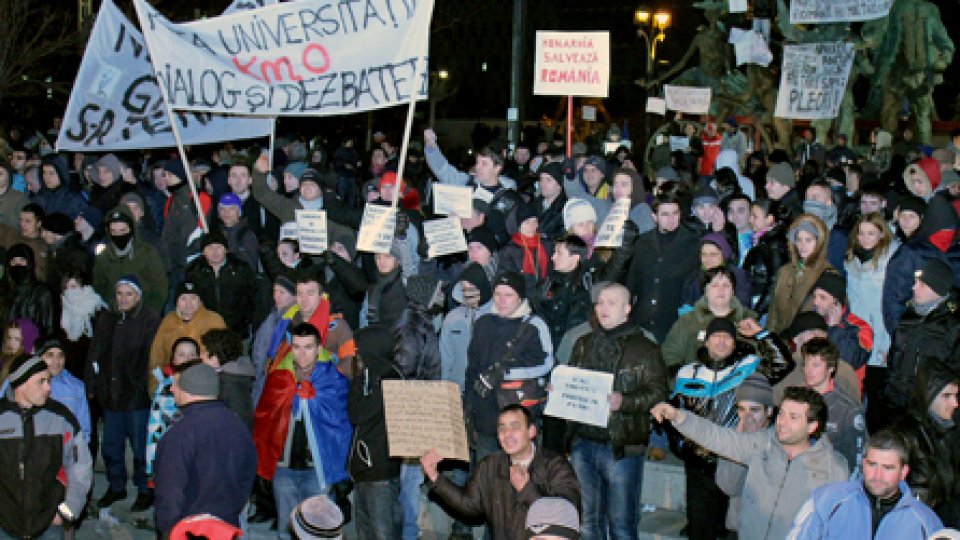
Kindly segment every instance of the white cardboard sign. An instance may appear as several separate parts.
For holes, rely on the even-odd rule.
[[[366,204],[357,238],[357,251],[362,251],[376,253],[389,253],[394,236],[396,224],[396,215],[397,209],[387,206],[372,204]]]
[[[610,409],[608,398],[612,391],[614,378],[613,374],[566,366],[557,366],[551,376],[552,391],[550,391],[544,414],[600,427],[606,427],[609,419]]]
[[[827,42],[785,46],[775,116],[779,118],[798,119],[831,119],[837,117],[855,54],[853,43]]]
[[[434,213],[440,215],[451,215],[462,218],[468,219],[472,217],[472,208],[473,188],[466,186],[457,186],[439,183],[434,183],[432,186],[434,201]]]
[[[623,198],[616,201],[612,206],[600,227],[594,245],[596,247],[603,247],[618,248],[622,246],[624,225],[629,216],[631,202],[629,198]]]
[[[553,95],[599,97],[608,98],[610,57],[609,32],[562,32],[536,31],[536,44],[533,94],[538,95]]]
[[[664,90],[666,105],[667,109],[685,113],[696,114],[708,114],[711,101],[711,88],[707,87],[693,87],[665,85]]]
[[[305,210],[299,209],[295,211],[298,240],[300,251],[304,253],[313,254],[320,254],[327,250],[328,246],[326,212],[322,210]]]
[[[454,253],[466,252],[468,248],[464,234],[458,218],[454,217],[448,217],[424,222],[424,233],[428,246],[428,257],[433,258]]]

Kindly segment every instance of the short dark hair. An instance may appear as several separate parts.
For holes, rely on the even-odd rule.
[[[42,220],[46,215],[44,210],[39,204],[35,203],[28,203],[22,207],[20,211],[21,213],[25,212],[33,214],[38,220]]]
[[[243,351],[242,338],[230,329],[213,329],[208,331],[201,337],[201,341],[208,354],[217,358],[222,365],[235,361],[242,355]]]
[[[781,403],[788,400],[809,405],[806,416],[808,422],[817,421],[817,427],[815,431],[812,435],[815,438],[819,438],[826,428],[828,414],[827,407],[821,395],[816,391],[807,387],[797,386],[790,386],[785,389]]]
[[[714,278],[721,275],[726,276],[730,281],[734,290],[736,287],[736,278],[732,271],[725,265],[721,265],[721,266],[703,271],[701,278],[701,288],[704,292],[708,284],[713,281]]]
[[[310,269],[305,269],[307,270],[299,272],[296,280],[296,284],[317,283],[321,293],[324,291],[324,285],[318,271],[310,271]]]
[[[682,187],[678,182],[668,181],[661,185],[653,199],[651,207],[655,214],[661,205],[668,204],[675,204],[683,210],[683,206],[681,196]]]
[[[319,345],[321,338],[319,331],[311,324],[304,322],[294,326],[291,332],[291,337],[314,337]]]
[[[525,420],[527,427],[533,424],[533,417],[530,411],[525,407],[519,404],[510,404],[503,407],[499,412],[498,417],[511,412],[520,412],[523,416]]]
[[[289,237],[284,238],[280,239],[279,244],[289,244],[296,253],[300,253],[300,247],[298,239]]]
[[[581,260],[584,261],[588,258],[588,247],[582,238],[574,234],[566,234],[556,241],[555,246],[564,245],[571,255],[579,255]]]
[[[492,160],[493,164],[497,166],[503,166],[504,162],[502,154],[495,149],[491,146],[486,146],[481,149],[476,155],[478,157],[486,157]]]
[[[827,338],[823,337],[815,337],[804,343],[801,349],[801,358],[805,361],[808,356],[813,356],[820,357],[833,371],[831,377],[835,377],[839,361],[839,350],[837,346]]]
[[[171,349],[171,361],[176,350],[180,345],[184,343],[188,343],[192,345],[197,353],[199,355],[200,347],[196,340],[190,337],[184,336],[175,340]]]
[[[887,451],[892,450],[897,453],[902,465],[909,463],[909,446],[906,439],[900,432],[889,429],[883,429],[873,434],[869,435],[867,442],[866,449],[884,450]]]

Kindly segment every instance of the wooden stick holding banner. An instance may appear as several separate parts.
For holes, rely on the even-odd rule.
[[[268,158],[269,170],[268,177],[273,174],[274,156],[275,140],[276,132],[277,116],[273,116],[271,119],[271,128],[268,149]],[[282,178],[277,182],[282,181]]]
[[[392,203],[392,208],[397,209],[399,200],[403,197],[404,180],[403,176],[411,132],[413,119],[415,112],[417,94],[416,87],[418,80],[419,70],[418,72],[419,63],[415,63],[410,88],[410,97],[400,155],[398,159],[397,184]]]
[[[572,147],[573,117],[574,112],[573,103],[573,96],[568,94],[567,127],[566,155],[568,159],[572,157]]]

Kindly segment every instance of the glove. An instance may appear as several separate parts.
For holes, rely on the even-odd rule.
[[[492,391],[498,387],[503,377],[503,372],[499,364],[500,363],[496,363],[482,372],[474,383],[474,390],[481,398],[485,399]]]
[[[397,212],[396,219],[395,236],[399,238],[405,238],[410,223],[409,220],[409,216],[401,210]]]
[[[340,509],[344,518],[344,526],[352,520],[352,505],[349,499],[349,495],[353,488],[353,482],[350,480],[344,480],[334,484],[331,488],[330,494],[333,501]]]

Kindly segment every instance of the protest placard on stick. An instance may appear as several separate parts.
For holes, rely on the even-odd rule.
[[[431,187],[433,193],[434,203],[434,213],[438,215],[450,215],[468,219],[472,217],[472,208],[473,188],[466,186],[457,186],[438,183],[434,183]]]
[[[623,232],[625,221],[629,218],[630,206],[630,198],[623,198],[616,201],[611,208],[600,227],[597,234],[594,245],[596,247],[603,247],[618,248],[622,246],[623,240]]]
[[[382,380],[384,407],[390,457],[419,457],[432,448],[436,448],[443,458],[469,461],[469,451],[464,420],[460,388],[455,382],[440,381]]]
[[[395,207],[372,204],[365,205],[357,240],[357,250],[374,253],[389,253],[394,236],[397,209]]]

